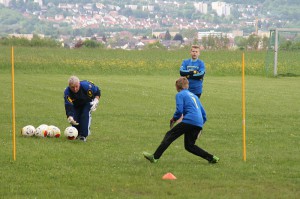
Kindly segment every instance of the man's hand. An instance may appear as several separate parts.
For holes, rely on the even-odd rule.
[[[74,125],[78,125],[80,124],[76,122],[72,116],[69,116],[68,119],[67,119],[70,124]]]
[[[171,120],[170,118],[170,129],[173,127],[176,121],[173,117]]]
[[[93,98],[95,99],[91,102],[90,103],[91,106],[92,104],[91,111],[95,111],[96,110],[99,103],[99,99],[98,98]]]

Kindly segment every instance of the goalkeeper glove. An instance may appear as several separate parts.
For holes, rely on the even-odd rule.
[[[70,124],[74,125],[78,125],[80,124],[76,122],[72,116],[69,116],[68,119],[67,119]]]
[[[189,70],[189,75],[193,75],[194,73],[194,71],[192,69],[190,72]]]
[[[91,110],[94,111],[96,110],[99,103],[99,99],[98,98],[94,98],[94,99],[91,103],[90,101],[90,105],[92,105]]]

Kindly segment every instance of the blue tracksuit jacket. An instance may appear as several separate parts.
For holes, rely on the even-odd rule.
[[[186,89],[182,90],[176,94],[176,110],[173,116],[174,120],[178,120],[181,116],[183,113],[183,118],[182,122],[185,123],[201,127],[203,127],[203,126],[207,119],[206,117],[206,113],[198,97]]]
[[[189,81],[189,90],[193,93],[197,95],[202,93],[203,82],[203,78],[205,73],[205,66],[204,62],[199,59],[195,60],[189,59],[187,59],[183,61],[181,66],[180,69],[180,75],[183,76],[187,77]],[[197,71],[197,73],[193,75],[193,71]]]
[[[90,103],[95,97],[96,96],[101,96],[101,90],[95,85],[92,82],[84,80],[80,82],[80,88],[78,92],[77,93],[73,93],[69,87],[66,88],[64,92],[64,100],[66,115],[67,117],[72,116],[79,124],[78,126],[74,126],[78,131],[79,135],[87,137],[90,133],[91,116],[91,112],[90,110],[91,106]]]

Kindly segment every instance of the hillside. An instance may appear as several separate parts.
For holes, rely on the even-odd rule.
[[[9,7],[0,6],[0,36],[4,36],[11,33],[32,33],[50,35],[55,38],[61,35],[73,35],[90,36],[94,34],[109,32],[119,32],[125,30],[129,31],[142,35],[150,35],[152,30],[159,30],[164,31],[168,29],[181,29],[212,30],[226,32],[234,30],[242,30],[248,34],[255,31],[255,23],[259,23],[259,30],[266,31],[273,27],[296,27],[300,28],[300,4],[295,0],[279,1],[263,0],[249,1],[226,0],[226,13],[220,14],[213,10],[211,4],[212,1],[204,1],[208,9],[200,10],[195,5],[195,1],[165,1],[143,0],[139,1],[99,0],[44,0],[42,7],[38,4],[30,2],[25,3],[21,1],[10,1]]]

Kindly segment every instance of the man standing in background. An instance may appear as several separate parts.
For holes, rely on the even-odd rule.
[[[193,93],[199,98],[201,97],[203,84],[203,80],[205,73],[205,65],[203,61],[198,58],[200,54],[200,47],[197,45],[192,45],[190,52],[191,56],[191,58],[183,61],[181,66],[180,69],[180,75],[186,77],[189,81],[189,91]]]

